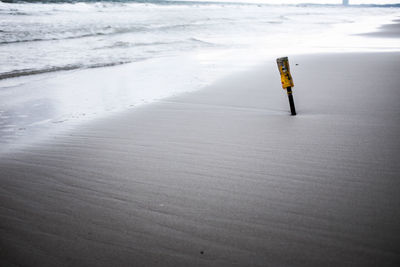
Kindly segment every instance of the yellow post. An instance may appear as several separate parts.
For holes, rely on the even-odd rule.
[[[281,81],[283,89],[285,89],[289,87],[294,87],[294,85],[292,77],[290,72],[290,68],[289,64],[288,57],[283,57],[277,59],[278,68],[281,76]]]
[[[277,58],[277,63],[281,78],[281,80],[282,88],[287,90],[291,112],[292,115],[296,115],[295,107],[292,92],[292,87],[294,87],[294,85],[292,77],[290,71],[290,69],[288,57]]]

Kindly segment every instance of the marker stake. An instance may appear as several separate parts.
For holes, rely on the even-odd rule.
[[[296,115],[296,113],[293,96],[292,87],[294,87],[294,85],[292,77],[290,72],[290,68],[289,64],[288,57],[277,58],[277,63],[278,67],[281,77],[282,88],[286,90],[287,92],[288,97],[290,106],[291,114],[292,115]]]
[[[291,113],[291,115],[296,115],[296,112],[294,102],[293,96],[292,92],[291,87],[289,87],[285,90],[287,90],[287,93],[289,101]]]

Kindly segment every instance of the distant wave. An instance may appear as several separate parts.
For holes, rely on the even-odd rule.
[[[193,42],[209,46],[216,46],[216,44],[211,42],[206,41],[196,38],[192,37],[194,38],[189,38],[188,40]]]
[[[0,0],[0,2],[9,3],[70,3],[85,2],[89,3],[102,2],[128,2],[147,3],[157,3],[168,2],[170,1],[162,0],[39,0],[41,1],[35,0]]]
[[[186,4],[207,5],[211,4],[232,5],[238,4],[249,5],[272,5],[267,3],[258,3],[256,2],[252,3],[245,0],[242,1],[222,2],[210,0],[199,1],[193,0],[194,1],[188,0],[39,0],[0,0],[0,2],[9,3],[77,3],[81,2],[85,3],[108,2],[133,3],[141,3],[164,4],[168,5],[171,4]],[[400,2],[395,4],[366,4],[348,5],[354,7],[395,7],[400,8]],[[305,0],[304,3],[294,4],[285,4],[283,5],[294,6],[341,6],[341,3],[335,4],[310,4]]]
[[[83,38],[86,37],[97,36],[106,35],[103,33],[95,33],[93,34],[84,34],[75,36],[61,37],[42,38],[23,39],[19,40],[4,41],[0,41],[0,44],[7,44],[18,43],[31,42],[50,41],[62,40],[73,39]]]
[[[112,35],[132,32],[136,32],[148,30],[148,28],[144,27],[137,27],[117,28],[113,29],[111,27],[109,28],[101,29],[96,32],[86,33],[75,35],[54,37],[34,38],[29,38],[17,40],[0,41],[0,44],[8,44],[15,43],[28,42],[49,41],[76,39],[97,36]],[[112,29],[112,30],[108,32],[107,31],[108,29]],[[4,30],[3,33],[5,32]]]
[[[96,49],[103,49],[122,48],[134,47],[145,46],[149,46],[168,45],[181,43],[180,41],[170,42],[159,42],[161,41],[153,42],[130,42],[118,41],[112,44],[112,45],[95,48]]]
[[[123,28],[116,27],[114,28],[110,26],[102,29],[99,29],[95,32],[91,32],[73,35],[73,32],[64,36],[40,37],[31,36],[33,38],[25,37],[20,39],[16,39],[15,37],[10,40],[0,40],[0,45],[10,44],[17,43],[36,42],[45,41],[53,41],[74,39],[85,38],[89,37],[102,36],[108,36],[120,34],[139,32],[162,31],[167,31],[197,26],[199,25],[194,25],[190,24],[181,24],[161,26],[156,27],[142,26],[134,26]],[[147,45],[147,43],[137,43],[136,46]],[[8,31],[0,31],[4,34]],[[153,45],[157,43],[149,43],[149,45]],[[54,34],[59,34],[58,32]]]
[[[213,3],[218,3],[218,1],[190,1],[182,0],[184,1],[176,0],[38,0],[0,0],[0,2],[9,3],[77,3],[82,2],[86,3],[107,2],[118,2],[125,3],[123,2],[132,3],[130,2],[137,3],[156,3],[161,4],[166,3],[164,4],[179,3],[189,3],[187,4],[194,3],[202,4]],[[221,2],[219,3],[225,4],[228,2]],[[236,2],[231,2],[234,3],[238,3]]]
[[[128,47],[149,46],[170,45],[188,43],[193,43],[200,44],[206,46],[217,46],[217,44],[192,37],[193,38],[188,38],[184,40],[169,41],[161,42],[163,41],[147,42],[132,42],[118,41],[116,42],[111,45],[97,48],[97,49],[110,48],[124,48]]]
[[[0,73],[0,80],[19,77],[53,72],[73,70],[76,69],[81,69],[96,68],[113,66],[120,65],[144,60],[147,58],[143,57],[141,58],[136,58],[128,60],[122,61],[112,62],[106,63],[82,64],[71,64],[63,66],[55,66],[46,68],[38,69],[23,69]],[[147,42],[149,43],[142,42],[138,42],[134,43],[119,41],[109,46],[99,47],[93,49],[110,49],[122,47],[123,48],[129,47],[144,46],[155,46],[162,45],[181,44],[186,42],[191,43],[199,44],[203,46],[217,46],[217,44],[192,37],[193,38],[187,38],[184,42],[180,41],[162,42]]]
[[[96,68],[113,66],[125,64],[130,63],[136,61],[140,61],[140,59],[137,59],[133,61],[124,61],[105,63],[100,63],[89,65],[78,64],[74,65],[69,65],[58,67],[53,67],[41,69],[27,69],[12,71],[10,72],[0,73],[0,80],[11,78],[26,76],[46,73],[62,71],[65,71],[77,69],[85,69]]]

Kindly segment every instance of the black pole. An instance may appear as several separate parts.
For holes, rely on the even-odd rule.
[[[291,115],[296,115],[295,107],[294,102],[293,96],[292,92],[291,87],[287,87],[287,93],[289,101],[291,113]]]

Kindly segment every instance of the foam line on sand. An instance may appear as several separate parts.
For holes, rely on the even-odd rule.
[[[400,53],[366,53],[362,54],[331,54],[290,57],[295,82],[294,95],[298,116],[290,117],[286,94],[280,87],[278,71],[274,62],[239,75],[232,76],[200,91],[189,93],[85,124],[70,132],[58,134],[48,141],[0,156],[0,250],[1,266],[397,266],[400,261],[400,175],[399,152],[400,116]]]

